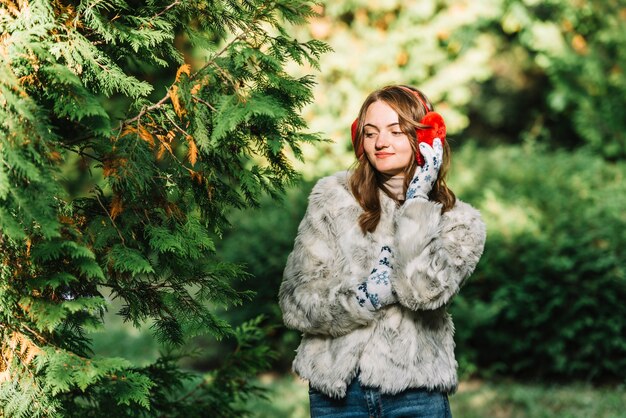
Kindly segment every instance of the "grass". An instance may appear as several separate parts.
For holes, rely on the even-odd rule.
[[[596,388],[580,383],[563,385],[528,384],[510,381],[494,382],[472,380],[461,383],[458,392],[449,398],[454,418],[626,418],[626,388],[620,386],[609,388]],[[309,416],[307,383],[291,375],[285,376],[265,375],[260,378],[259,383],[270,390],[268,401],[255,400],[249,403],[254,418],[305,418]]]
[[[599,388],[579,383],[564,385],[530,384],[507,380],[498,382],[490,381],[469,380],[461,382],[458,392],[449,398],[454,418],[626,418],[626,389],[625,385]],[[160,345],[146,328],[138,329],[125,322],[115,314],[119,308],[119,302],[115,301],[106,316],[107,329],[91,334],[94,351],[99,355],[124,357],[137,366],[142,366],[152,362],[158,357]],[[308,386],[306,382],[292,375],[265,374],[259,378],[258,384],[268,389],[268,399],[264,401],[256,399],[248,402],[248,407],[253,413],[253,418],[309,418]]]
[[[458,392],[450,398],[453,415],[464,418],[523,418],[622,418],[626,417],[626,392],[624,387],[598,388],[579,383],[568,385],[525,384],[509,381],[494,383],[496,382],[469,381],[461,384]]]

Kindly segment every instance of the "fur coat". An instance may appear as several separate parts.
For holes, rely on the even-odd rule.
[[[469,205],[458,200],[452,209],[441,215],[440,203],[425,201],[410,201],[400,206],[381,191],[382,217],[374,233],[363,234],[357,222],[362,210],[349,189],[347,171],[320,179],[310,194],[307,211],[299,227],[293,250],[288,258],[279,294],[279,302],[286,326],[301,331],[303,335],[292,368],[314,388],[332,397],[340,398],[345,396],[347,384],[359,373],[360,382],[366,386],[379,388],[383,393],[394,394],[409,388],[423,388],[448,392],[455,391],[457,384],[457,364],[454,356],[453,323],[445,308],[475,267],[482,253],[486,236],[485,226],[478,211]],[[369,275],[383,245],[390,245],[394,252],[392,284],[400,302],[372,312],[359,305],[355,296],[356,287]]]

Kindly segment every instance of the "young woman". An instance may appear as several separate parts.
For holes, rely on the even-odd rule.
[[[353,126],[353,142],[358,160],[355,170],[339,173],[319,180],[310,195],[308,208],[299,228],[293,250],[288,259],[279,293],[279,299],[285,324],[304,333],[293,366],[295,372],[309,381],[311,417],[451,417],[447,394],[456,390],[457,382],[453,335],[454,328],[446,307],[476,266],[483,251],[486,234],[479,212],[456,198],[444,181],[450,161],[450,150],[445,138],[445,125],[426,97],[417,89],[398,85],[385,87],[370,94],[365,101]]]

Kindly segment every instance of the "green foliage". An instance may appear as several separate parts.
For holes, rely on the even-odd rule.
[[[109,371],[101,367],[96,371],[99,378],[97,384],[88,384],[83,391],[63,392],[58,397],[61,406],[72,416],[89,417],[100,417],[104,414],[117,417],[148,417],[152,416],[183,417],[204,416],[208,410],[215,417],[247,417],[251,412],[243,405],[251,399],[264,397],[265,390],[252,377],[258,370],[267,368],[272,355],[264,344],[266,333],[260,327],[260,317],[233,329],[231,336],[235,343],[234,350],[223,357],[220,365],[204,375],[182,369],[180,363],[182,354],[162,354],[156,361],[144,366],[132,366],[124,359],[108,358]],[[63,375],[59,380],[69,380],[67,370],[69,364],[82,372],[74,374],[85,377],[83,372],[91,370],[89,365],[70,363],[58,368]]]
[[[626,66],[626,35],[620,29],[626,21],[625,6],[618,1],[554,1],[543,2],[506,0],[499,3],[499,13],[466,28],[463,34],[488,34],[495,45],[492,67],[501,69],[483,86],[481,97],[470,105],[469,110],[475,115],[479,124],[485,119],[499,122],[495,127],[497,134],[516,135],[518,140],[549,142],[557,146],[573,147],[587,145],[590,150],[610,160],[626,158],[626,114],[622,105],[626,97],[626,77],[623,70]],[[524,115],[516,123],[509,120],[517,115]],[[483,112],[492,114],[487,118],[480,116]]]
[[[458,354],[480,374],[492,373],[529,378],[562,379],[578,379],[596,381],[622,381],[626,371],[626,309],[623,301],[626,296],[626,234],[624,164],[609,164],[585,152],[548,152],[545,147],[499,148],[486,152],[468,146],[456,158],[455,177],[452,181],[461,197],[478,205],[488,225],[488,238],[484,254],[475,273],[452,306],[457,328]]]
[[[230,2],[89,0],[78,2],[6,1],[0,7],[0,238],[0,407],[3,416],[195,416],[203,408],[220,411],[217,416],[243,416],[246,411],[234,409],[239,398],[259,393],[246,379],[269,363],[258,321],[235,330],[216,313],[215,306],[232,307],[249,300],[252,294],[231,284],[247,275],[240,266],[222,261],[215,252],[216,240],[228,226],[227,215],[232,209],[256,206],[264,192],[275,198],[298,177],[287,155],[301,156],[301,144],[319,140],[317,135],[301,132],[307,127],[299,111],[312,100],[313,80],[309,75],[294,77],[286,69],[299,63],[316,67],[319,58],[329,47],[316,40],[300,42],[288,34],[287,25],[304,24],[313,14],[309,1],[290,0]],[[224,365],[192,388],[183,383],[199,378],[179,369],[180,354],[166,356],[147,366],[137,367],[122,358],[93,356],[87,332],[101,327],[107,303],[103,293],[121,301],[120,315],[135,325],[149,324],[156,338],[169,347],[181,346],[197,335],[236,339],[239,346]]]
[[[263,315],[267,323],[275,327],[271,333],[271,346],[273,351],[277,353],[277,360],[274,364],[274,368],[283,371],[289,370],[293,357],[293,353],[300,340],[300,333],[285,328],[282,324],[282,314],[277,304],[277,295],[287,257],[292,249],[298,226],[306,209],[308,195],[314,183],[304,181],[293,188],[289,189],[284,201],[278,202],[265,198],[257,210],[246,210],[234,212],[229,218],[233,226],[225,235],[219,246],[219,253],[229,262],[245,264],[252,277],[236,284],[236,288],[253,290],[255,294],[250,305],[245,310],[224,312],[234,322],[239,322]],[[218,357],[222,354],[217,352],[214,356]]]

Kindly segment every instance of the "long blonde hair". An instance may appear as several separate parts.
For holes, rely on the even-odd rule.
[[[419,90],[409,86],[391,85],[372,92],[365,100],[359,112],[354,144],[355,150],[363,150],[365,114],[372,103],[382,101],[391,107],[398,115],[400,130],[407,135],[414,153],[418,152],[416,129],[423,129],[428,127],[419,123],[428,111],[433,111],[433,106],[424,94]],[[361,152],[350,180],[350,189],[364,212],[359,216],[359,224],[364,234],[374,232],[380,220],[382,210],[379,195],[380,189],[392,198],[397,199],[384,186],[385,177],[375,169],[364,152]],[[448,141],[443,144],[444,151],[442,165],[439,171],[437,179],[429,195],[430,201],[436,201],[442,204],[442,212],[448,211],[454,206],[456,199],[455,195],[446,185],[446,177],[450,165],[451,153]],[[407,190],[414,173],[418,166],[416,160],[412,159],[410,163],[404,170],[404,183],[403,194]]]

